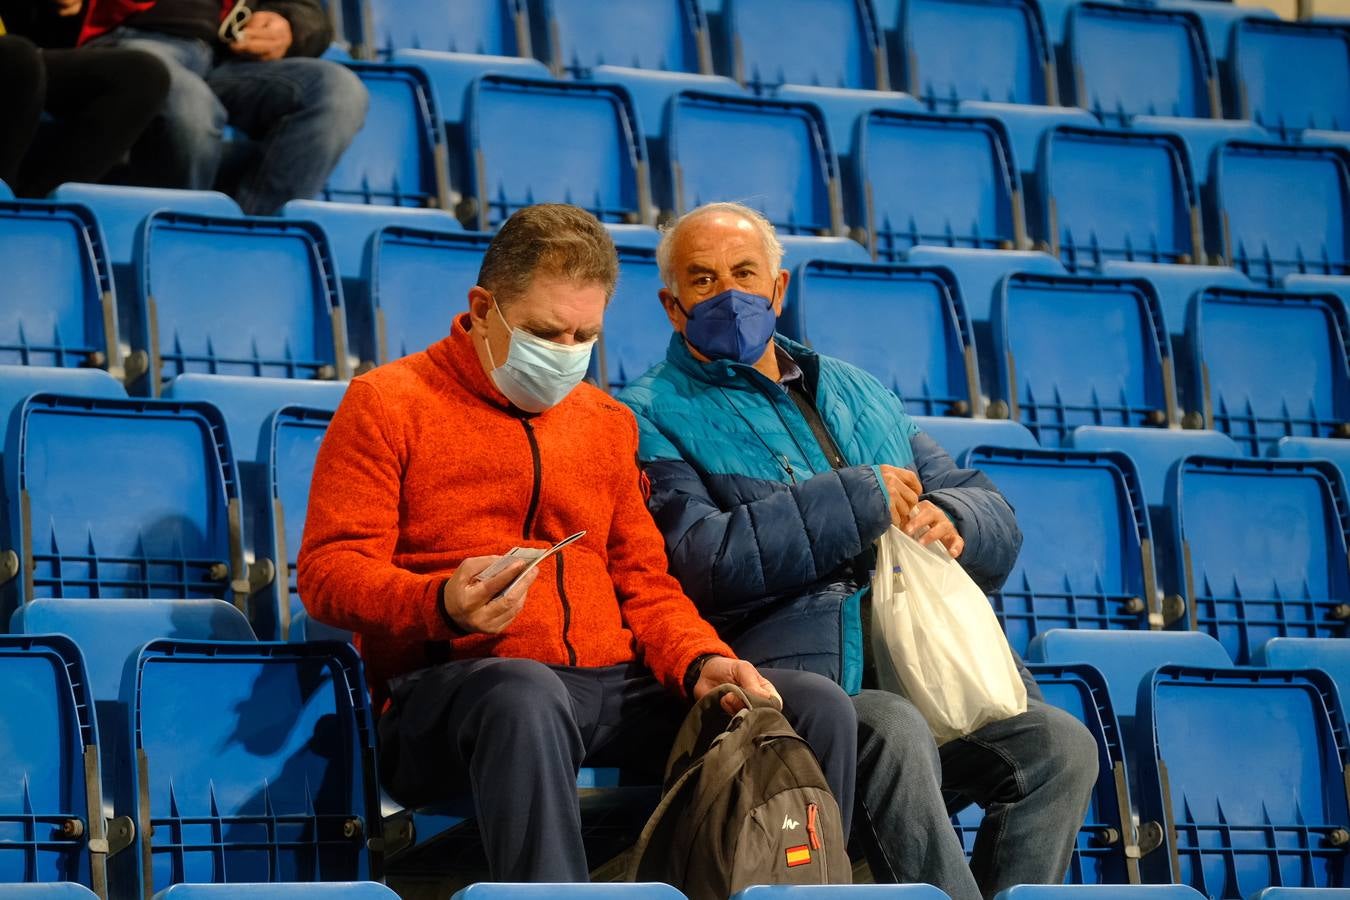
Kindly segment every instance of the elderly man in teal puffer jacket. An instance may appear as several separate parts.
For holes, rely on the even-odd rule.
[[[1022,539],[1011,506],[983,473],[961,468],[909,418],[900,399],[865,372],[774,334],[789,277],[773,227],[759,214],[739,204],[717,203],[689,212],[664,234],[656,255],[665,287],[659,296],[674,329],[666,358],[619,395],[639,418],[641,467],[649,484],[649,507],[665,538],[672,574],[740,656],[758,664],[811,670],[831,676],[853,694],[859,720],[857,837],[878,881],[933,883],[956,900],[978,900],[1020,883],[1053,883],[1063,880],[1098,772],[1097,745],[1074,717],[1046,704],[1028,675],[1028,712],[938,747],[917,710],[901,696],[863,688],[863,613],[872,544],[893,523],[927,543],[940,542],[986,592],[1000,587],[1016,560]],[[943,792],[986,809],[969,865],[948,818]],[[877,339],[903,344],[903,322],[878,323]]]

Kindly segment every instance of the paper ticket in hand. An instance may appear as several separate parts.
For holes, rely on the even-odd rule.
[[[527,574],[546,559],[558,552],[563,548],[584,536],[587,532],[583,530],[567,537],[547,549],[523,547],[514,547],[478,575],[476,580],[482,581],[490,579],[516,562],[525,561],[526,565],[506,587],[492,599],[495,600],[510,592]]]

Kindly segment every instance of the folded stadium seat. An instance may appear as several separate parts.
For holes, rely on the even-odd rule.
[[[1050,276],[1019,273],[1004,278],[1001,297],[994,307],[991,330],[997,353],[993,395],[1008,407],[1009,417],[1026,425],[1043,447],[1066,445],[1069,432],[1078,425],[1100,425],[1166,427],[1178,424],[1170,346],[1152,286],[1144,280],[1121,280],[1098,277]]]
[[[5,748],[5,774],[0,782],[0,817],[6,824],[5,852],[0,855],[0,880],[7,884],[69,882],[93,888],[97,896],[107,898],[106,867],[109,850],[109,831],[100,802],[102,777],[98,758],[99,734],[81,653],[69,639],[59,635],[0,637],[0,675],[7,687],[0,705],[0,740]],[[47,893],[35,887],[13,892],[16,897],[75,898],[93,896],[69,886],[48,885]],[[10,888],[0,888],[0,895],[10,896]]]
[[[242,513],[236,466],[221,413],[209,404],[166,401],[73,398],[41,393],[27,400],[11,424],[5,455],[6,526],[0,546],[14,554],[16,574],[0,587],[0,621],[20,603],[39,598],[133,598],[152,597],[228,599],[243,608],[249,596],[249,580],[238,527]]]
[[[371,239],[368,275],[376,326],[377,363],[381,364],[420,351],[449,334],[454,316],[467,309],[467,293],[476,283],[483,255],[491,241],[487,235],[444,233],[399,227],[389,227],[377,231]]]
[[[0,897],[16,900],[86,900],[86,898],[95,898],[99,896],[81,885],[68,882],[46,882],[48,883],[14,884],[0,886]]]
[[[918,97],[935,110],[954,111],[961,100],[979,100],[1019,104],[1056,105],[1057,90],[1054,57],[1040,10],[1035,0],[996,0],[972,3],[967,0],[878,0],[875,5],[886,40],[894,88]]]
[[[1221,118],[1222,108],[1216,70],[1199,17],[1187,11],[1145,6],[1124,6],[1112,3],[1080,2],[1071,7],[1067,21],[1067,71],[1071,102],[1090,111],[1106,125],[1124,127],[1137,115],[1191,118]]]
[[[777,329],[786,335],[863,369],[900,397],[911,414],[930,416],[977,416],[983,413],[973,335],[954,276],[947,269],[819,261],[809,261],[796,268]],[[894,323],[889,334],[877,331],[879,323]]]
[[[680,91],[668,104],[666,129],[672,197],[662,199],[677,216],[712,201],[741,200],[764,214],[782,234],[834,235],[842,231],[842,202],[836,157],[822,111],[813,104],[712,94],[700,91]]]
[[[169,384],[164,396],[175,400],[209,402],[222,412],[237,464],[243,504],[242,535],[245,560],[256,574],[253,594],[246,612],[256,633],[268,640],[286,639],[290,616],[298,604],[293,602],[294,556],[299,546],[278,538],[282,513],[277,505],[272,476],[273,456],[282,415],[300,407],[332,415],[345,393],[346,383],[184,374]],[[306,470],[303,489],[307,492],[308,475]]]
[[[403,49],[417,49],[490,55],[530,57],[531,53],[530,30],[525,0],[356,0],[355,5],[360,12],[358,29],[348,30],[359,55],[365,58],[389,58],[393,52]]]
[[[282,217],[318,223],[328,237],[341,279],[350,352],[348,361],[354,374],[360,374],[375,364],[377,353],[373,312],[367,278],[367,257],[372,236],[385,225],[400,225],[426,230],[461,232],[463,228],[452,215],[444,210],[395,207],[303,200],[293,200],[283,206]]]
[[[617,246],[633,246],[653,249],[658,245],[661,235],[656,228],[648,225],[610,224],[604,226]]]
[[[948,895],[933,886],[924,884],[884,885],[871,884],[845,887],[825,885],[753,885],[733,895],[732,900],[838,900],[841,896],[848,897],[856,896],[864,900],[940,900]],[[662,900],[669,895],[662,895]]]
[[[646,153],[632,100],[622,87],[588,82],[559,82],[485,74],[471,84],[466,107],[474,202],[472,221],[479,230],[493,230],[518,209],[539,202],[567,202],[588,210],[603,222],[648,223],[651,219]],[[550,135],[548,142],[521,141],[521,122],[529,122],[536,133]]]
[[[584,76],[591,68],[602,65],[708,74],[713,72],[707,24],[698,0],[631,0],[619,6],[595,3],[591,0],[530,0],[530,19],[534,30],[533,45],[556,75]]]
[[[1058,125],[1045,136],[1038,165],[1038,185],[1041,195],[1034,236],[1058,256],[1070,270],[1099,269],[1108,259],[1187,264],[1200,261],[1203,248],[1199,199],[1185,143],[1176,135],[1135,130],[1088,129]]]
[[[886,55],[870,3],[865,0],[725,0],[723,10],[725,39],[729,42],[721,52],[733,67],[725,73],[757,93],[765,94],[784,84],[879,90],[889,89]]]
[[[1303,130],[1350,131],[1350,26],[1274,21],[1252,18],[1237,22],[1233,33],[1232,58],[1234,94],[1240,104],[1241,118],[1250,118],[1285,141],[1295,139]]]
[[[1222,900],[1251,897],[1267,886],[1302,887],[1346,887],[1346,857],[1340,839],[1350,824],[1344,777],[1347,762],[1344,715],[1329,676],[1317,670],[1208,669],[1169,665],[1157,669],[1141,687],[1138,714],[1141,821],[1161,823],[1170,845],[1141,859],[1145,881],[1178,881]]]
[[[298,882],[376,880],[382,875],[381,816],[374,761],[375,737],[360,658],[352,647],[335,643],[261,644],[160,640],[147,643],[123,683],[122,697],[130,702],[134,747],[139,765],[119,772],[115,802],[133,816],[138,838],[133,859],[147,896],[174,883]]]
[[[1156,5],[1161,8],[1190,12],[1199,18],[1205,30],[1207,44],[1217,64],[1225,116],[1235,119],[1242,118],[1240,102],[1233,96],[1231,83],[1232,55],[1236,27],[1245,20],[1255,17],[1273,21],[1279,20],[1273,9],[1258,6],[1210,0],[1156,0]]]
[[[451,208],[448,184],[448,149],[434,93],[426,73],[416,66],[352,62],[347,66],[359,77],[369,92],[370,104],[364,124],[330,174],[318,199],[395,206]]]
[[[1212,252],[1260,283],[1275,285],[1291,274],[1350,275],[1350,149],[1331,146],[1290,146],[1271,143],[1229,142],[1216,149],[1212,159]]]
[[[340,883],[299,884],[177,884],[156,893],[153,900],[251,900],[351,900],[395,900],[398,895],[378,882],[344,882]]]
[[[1350,642],[1332,638],[1298,638],[1282,637],[1270,639],[1254,651],[1252,664],[1277,669],[1320,669],[1331,676],[1342,699],[1350,697]]]
[[[1206,426],[1231,435],[1250,456],[1262,456],[1283,436],[1350,438],[1350,365],[1347,361],[1350,327],[1344,303],[1335,295],[1215,288],[1199,291],[1191,300],[1186,332],[1191,361],[1189,396],[1202,402],[1198,409]],[[1273,346],[1291,351],[1276,358],[1269,352]]]
[[[1029,190],[1034,179],[1042,141],[1046,133],[1058,125],[1072,125],[1094,129],[1100,122],[1086,110],[1075,107],[1022,105],[987,101],[963,101],[958,105],[957,114],[997,119],[1003,123],[1009,137],[1014,162],[1022,176],[1024,189]]]
[[[5,309],[0,316],[0,364],[63,367],[96,367],[121,375],[121,353],[118,343],[115,291],[102,233],[92,212],[80,205],[39,201],[0,201],[0,270],[6,274]]]
[[[1293,459],[1325,459],[1336,465],[1342,475],[1342,486],[1350,489],[1350,441],[1332,438],[1290,437],[1282,437],[1272,446],[1268,448],[1268,455],[1276,458]],[[1350,506],[1350,495],[1344,498]]]
[[[654,247],[627,245],[617,241],[620,266],[616,291],[605,312],[604,329],[592,365],[592,374],[602,388],[616,393],[655,364],[664,360],[673,330],[658,297],[662,284],[657,267]]]
[[[556,900],[587,900],[592,897],[601,900],[681,900],[686,896],[670,885],[658,883],[631,884],[619,883],[575,884],[560,883],[510,884],[478,883],[461,889],[452,896],[451,900]],[[810,900],[813,888],[794,885],[792,896]],[[904,894],[896,900],[934,900],[933,896],[913,897]],[[751,891],[762,891],[764,887],[755,887],[739,893],[736,897],[750,896]],[[754,897],[762,896],[755,892]]]
[[[1019,177],[1012,159],[1008,134],[998,120],[932,114],[873,111],[860,120],[856,155],[857,173],[852,186],[858,207],[865,209],[867,237],[878,261],[896,262],[913,246],[928,245],[974,249],[1022,249],[1026,239]]]
[[[1202,190],[1202,197],[1208,198],[1214,150],[1227,141],[1248,141],[1263,142],[1271,139],[1269,133],[1250,120],[1182,118],[1167,116],[1140,115],[1133,118],[1131,125],[1142,130],[1169,132],[1180,136],[1186,143],[1192,164],[1192,171]]]
[[[1157,614],[1149,521],[1133,463],[1122,453],[976,447],[963,454],[959,462],[986,472],[1015,509],[1024,540],[1021,555],[1003,587],[990,598],[1014,651],[1024,653],[1030,639],[1048,628],[1146,629]]]
[[[1301,142],[1307,144],[1327,144],[1350,147],[1350,131],[1329,131],[1313,129],[1302,131],[1300,136]]]
[[[2,180],[0,180],[0,200],[10,200],[14,199],[14,194],[8,185]]]
[[[1094,886],[1083,888],[1071,885],[1018,885],[1001,891],[995,896],[995,900],[1202,900],[1202,895],[1189,887],[1178,885],[1136,885],[1132,884],[1105,889]]]
[[[1172,522],[1173,558],[1180,561],[1191,627],[1216,636],[1239,665],[1249,663],[1251,651],[1271,637],[1342,637],[1350,614],[1350,576],[1347,569],[1344,487],[1335,465],[1321,461],[1187,457],[1169,473],[1167,493]]]
[[[914,416],[915,424],[937,442],[953,459],[957,459],[968,450],[977,446],[988,446],[1002,448],[1036,449],[1038,445],[1029,431],[1022,424],[1008,420]]]
[[[801,264],[816,260],[856,263],[866,263],[871,261],[871,255],[863,245],[849,238],[839,237],[817,237],[801,235],[779,235],[779,240],[785,252],[780,267],[794,272]]]

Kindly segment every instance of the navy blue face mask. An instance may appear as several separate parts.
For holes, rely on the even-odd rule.
[[[725,360],[752,365],[762,357],[775,330],[776,318],[770,299],[759,295],[732,289],[723,292],[687,310],[676,300],[687,320],[685,338],[699,353],[712,360]]]

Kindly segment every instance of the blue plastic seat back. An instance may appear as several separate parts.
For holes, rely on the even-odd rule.
[[[1350,28],[1345,24],[1298,23],[1251,18],[1239,22],[1234,29],[1234,73],[1242,115],[1289,140],[1305,129],[1350,131]]]
[[[518,209],[538,202],[571,203],[589,211],[603,222],[644,223],[649,213],[646,153],[631,99],[621,87],[585,82],[555,82],[484,75],[470,89],[468,108],[469,149],[472,157],[479,229],[494,229]],[[552,136],[547,142],[521,141],[520,123],[529,121],[533,129]]]
[[[487,236],[471,234],[452,235],[394,227],[377,231],[372,244],[370,281],[380,347],[378,361],[383,363],[420,351],[449,333],[454,316],[467,308],[467,293],[476,284],[483,254],[491,240]]]
[[[665,359],[672,332],[672,327],[657,295],[663,287],[657,267],[654,249],[623,246],[619,248],[620,270],[615,292],[605,312],[604,329],[601,340],[605,378],[609,391],[616,392],[643,374],[648,368]]]
[[[1296,291],[1332,293],[1342,298],[1350,308],[1350,276],[1319,275],[1311,274],[1296,274],[1287,276],[1282,283],[1284,287]]]
[[[1078,425],[1166,426],[1176,418],[1169,345],[1153,288],[1145,281],[1085,277],[1012,274],[1004,280],[1001,301],[995,305],[991,327],[997,356],[995,396],[1007,402],[1013,415],[1031,430],[1043,447],[1066,445],[1069,432]]]
[[[1153,601],[1154,574],[1145,563],[1144,548],[1151,540],[1149,521],[1132,462],[1122,454],[976,447],[963,456],[963,462],[986,473],[1014,507],[1024,538],[1020,556],[1003,587],[990,597],[1013,649],[1021,654],[1035,634],[1053,627],[1129,629],[1146,628]]]
[[[1197,182],[1208,186],[1213,169],[1212,161],[1215,150],[1221,145],[1229,141],[1261,142],[1271,140],[1271,135],[1267,131],[1249,120],[1211,119],[1186,119],[1168,116],[1139,115],[1132,118],[1131,125],[1141,130],[1170,132],[1179,135],[1186,143],[1192,164],[1192,170]],[[1210,3],[1212,0],[1196,0],[1196,2]]]
[[[269,466],[272,518],[270,532],[274,557],[278,565],[277,583],[284,593],[277,611],[283,615],[277,631],[287,636],[289,622],[304,609],[298,592],[296,559],[301,545],[308,506],[310,483],[319,448],[334,410],[293,406],[278,410],[271,420],[271,448]]]
[[[1038,445],[1029,431],[1019,423],[1004,419],[973,419],[953,417],[933,417],[917,416],[913,419],[920,429],[934,439],[954,460],[959,458],[968,450],[977,446],[1005,448],[1036,449]]]
[[[359,76],[371,97],[364,124],[330,174],[319,198],[324,200],[397,206],[448,206],[447,178],[447,148],[435,96],[426,74],[419,67],[353,62],[347,65]]]
[[[58,636],[26,637],[0,636],[0,669],[6,688],[0,707],[0,740],[5,748],[5,764],[0,780],[0,826],[6,835],[0,855],[0,880],[5,883],[70,882],[97,886],[104,891],[102,854],[92,861],[88,847],[89,837],[103,835],[102,822],[91,821],[91,815],[101,817],[102,809],[89,807],[90,773],[85,764],[85,751],[98,746],[98,733],[80,651],[68,639]],[[63,834],[63,825],[72,820],[84,826],[83,835]],[[99,769],[95,763],[91,777],[98,778]]]
[[[544,42],[555,71],[579,76],[600,65],[711,74],[712,69],[706,22],[698,0],[631,0],[620,7],[583,0],[540,0],[536,8],[543,8],[543,21],[536,23],[550,38]]]
[[[971,331],[954,277],[945,269],[816,261],[804,264],[795,271],[778,329],[786,335],[809,344],[819,352],[843,359],[865,370],[903,400],[909,413],[921,415],[970,414],[979,403],[979,378]],[[877,322],[904,322],[903,353],[898,342],[876,335]]]
[[[716,75],[703,75],[680,72],[645,70],[614,66],[598,66],[591,70],[590,76],[594,81],[622,85],[632,98],[642,133],[653,149],[653,166],[657,163],[656,149],[663,147],[668,123],[667,107],[674,96],[683,91],[693,91],[741,97],[748,96],[746,89],[730,78]]]
[[[964,0],[901,0],[895,27],[900,51],[891,57],[895,88],[916,95],[933,109],[952,111],[962,99],[1027,104],[1054,105],[1053,56],[1038,6],[1030,0],[997,0],[993,2],[968,2]],[[894,27],[883,18],[882,28]]]
[[[1097,451],[1118,451],[1128,454],[1136,466],[1146,502],[1151,506],[1162,507],[1167,503],[1167,479],[1170,469],[1183,457],[1195,455],[1226,457],[1242,456],[1241,448],[1227,435],[1210,430],[1148,429],[1085,425],[1074,429],[1069,436],[1073,449]]]
[[[863,245],[849,238],[841,237],[819,237],[800,235],[780,235],[779,240],[784,249],[781,267],[793,271],[803,263],[816,260],[856,263],[866,263],[871,261],[871,255]]]
[[[8,437],[5,454],[5,481],[8,500],[9,544],[24,563],[12,584],[22,602],[41,597],[74,598],[235,598],[231,580],[245,577],[237,525],[240,497],[235,463],[222,415],[207,403],[68,398],[40,393],[27,401]]]
[[[134,814],[139,842],[148,842],[143,882],[154,891],[175,883],[352,881],[380,877],[379,855],[366,847],[366,829],[375,829],[381,817],[374,771],[371,715],[360,661],[354,649],[342,644],[225,644],[209,642],[156,641],[141,651],[136,677],[124,686],[124,696],[131,698],[135,749],[144,756],[142,783],[124,777],[118,801]]]
[[[1347,560],[1343,485],[1336,467],[1322,462],[1191,457],[1178,464],[1169,476],[1168,493],[1176,545],[1175,558],[1183,562],[1190,625],[1217,637],[1238,665],[1248,664],[1253,649],[1273,637],[1337,637],[1346,635],[1345,619],[1337,618],[1338,607],[1350,601],[1350,569]]]
[[[739,200],[761,212],[783,233],[827,235],[835,233],[841,216],[835,156],[821,112],[815,105],[715,95],[699,92],[680,92],[669,102],[667,129],[674,208],[679,215],[711,201]],[[725,152],[728,147],[742,148],[740,152]]]
[[[1018,105],[1004,102],[967,100],[960,103],[957,110],[959,114],[999,119],[1008,133],[1014,161],[1028,188],[1033,181],[1043,139],[1046,133],[1059,124],[1091,128],[1098,127],[1099,121],[1087,110],[1075,107]]]
[[[230,217],[243,215],[235,200],[221,192],[77,183],[65,183],[52,192],[52,198],[64,203],[81,204],[93,211],[102,229],[107,253],[113,267],[129,266],[133,262],[140,228],[146,217],[153,212],[164,210]]]
[[[1069,12],[1067,44],[1077,105],[1093,112],[1104,124],[1126,126],[1134,115],[1144,115],[1207,118],[1222,113],[1215,70],[1200,20],[1188,11],[1086,2],[1075,5]]]
[[[1018,885],[1005,889],[997,894],[995,900],[1094,900],[1184,900],[1201,900],[1202,896],[1192,888],[1180,885],[1143,885],[1122,883],[1118,885],[1103,885],[1084,888],[1071,885]]]
[[[1175,135],[1137,131],[1091,130],[1060,126],[1047,135],[1042,147],[1039,175],[1044,215],[1040,236],[1048,240],[1069,270],[1099,269],[1106,260],[1177,263],[1192,263],[1201,249],[1197,196],[1184,141]]]
[[[164,382],[188,372],[259,377],[332,379],[346,375],[346,341],[339,278],[324,231],[311,223],[264,219],[222,219],[157,212],[147,219],[140,247],[141,333],[132,336],[132,347],[150,350],[150,389],[156,394]]]
[[[672,886],[659,883],[631,884],[615,883],[593,884],[542,883],[528,884],[505,884],[477,883],[464,888],[455,893],[450,900],[555,900],[586,900],[593,897],[599,900],[680,900],[685,896]],[[754,886],[734,896],[749,899],[774,896],[775,888],[768,886]],[[813,888],[794,885],[792,896],[811,900]],[[930,891],[916,896],[905,895],[903,900],[936,900]],[[828,900],[828,895],[823,895],[820,900]]]
[[[13,415],[22,407],[24,401],[32,394],[46,392],[80,396],[123,399],[127,396],[121,383],[106,372],[96,369],[62,369],[45,367],[0,365],[0,450],[3,450],[3,436]]]
[[[1295,146],[1233,142],[1215,151],[1213,183],[1224,246],[1215,248],[1232,264],[1257,282],[1277,285],[1282,277],[1293,274],[1350,275],[1350,150],[1329,146]]]
[[[527,14],[523,0],[362,0],[364,41],[367,52],[386,58],[397,49],[420,49],[490,55],[530,56],[530,43]]]
[[[858,160],[866,202],[868,231],[878,260],[897,261],[914,245],[929,245],[982,249],[1017,249],[1025,236],[1019,179],[1012,160],[1007,133],[996,119],[873,111],[860,121]]]
[[[1269,450],[1268,455],[1278,458],[1299,459],[1326,459],[1336,465],[1341,474],[1343,484],[1350,485],[1350,440],[1327,438],[1282,437]]]
[[[661,239],[661,234],[655,227],[648,225],[610,223],[604,226],[617,247],[631,247],[655,249]]]
[[[92,213],[79,205],[0,200],[0,270],[5,273],[4,299],[0,304],[0,364],[69,367],[117,364],[116,310],[111,272],[101,231]]]
[[[930,246],[916,246],[906,256],[906,261],[918,265],[947,267],[956,274],[968,313],[977,326],[982,324],[987,329],[994,306],[1001,291],[1001,282],[1005,275],[1015,272],[1035,273],[1049,275],[1064,274],[1066,270],[1056,258],[1046,253],[1034,251],[996,251]]]
[[[230,884],[226,885],[184,884],[174,885],[155,894],[154,900],[221,900],[237,898],[241,900],[322,900],[395,900],[398,895],[378,882],[346,882],[341,883],[293,884]]]
[[[14,199],[14,194],[8,185],[0,179],[0,200],[7,200]]]
[[[292,200],[285,205],[282,214],[285,218],[316,222],[324,229],[346,290],[349,281],[363,277],[365,262],[371,236],[383,226],[399,225],[426,230],[460,232],[464,229],[453,216],[443,210],[304,200]]]
[[[800,900],[835,900],[839,895],[840,890],[837,886],[821,885],[767,885],[761,884],[746,888],[732,896],[732,900]],[[906,884],[902,885],[872,885],[860,890],[855,887],[850,889],[849,894],[866,892],[870,898],[881,900],[942,900],[936,887],[924,884]],[[675,900],[671,894],[652,895],[652,900]],[[577,900],[582,900],[582,896],[578,893]]]
[[[1178,340],[1184,336],[1190,299],[1200,290],[1212,287],[1250,288],[1254,285],[1244,274],[1233,268],[1218,266],[1188,266],[1120,261],[1109,261],[1103,267],[1103,274],[1114,278],[1145,278],[1151,283],[1157,295],[1163,320],[1169,334],[1174,338],[1173,349],[1179,351]],[[1178,359],[1178,374],[1184,372]]]
[[[734,63],[736,80],[758,92],[770,92],[781,84],[791,84],[874,90],[885,90],[888,86],[885,59],[869,4],[860,0],[727,0],[723,11],[724,29],[729,45],[724,52]]]
[[[1350,330],[1344,303],[1334,296],[1212,288],[1193,296],[1186,331],[1193,365],[1191,396],[1203,398],[1206,423],[1238,441],[1250,456],[1265,455],[1282,436],[1325,437],[1344,434],[1350,418],[1350,364],[1347,360]],[[1294,352],[1274,357],[1271,347],[1299,348]]]
[[[883,109],[901,112],[922,112],[924,105],[914,97],[900,92],[790,85],[784,85],[775,92],[775,98],[815,104],[822,112],[827,123],[831,144],[835,147],[841,163],[855,152],[854,142],[857,135],[857,121],[863,115],[875,109]]]
[[[1271,639],[1255,650],[1253,663],[1275,669],[1293,669],[1316,668],[1326,672],[1336,684],[1343,703],[1346,697],[1350,697],[1350,642],[1329,638],[1300,638],[1283,637]]]
[[[430,50],[402,49],[393,54],[392,61],[399,64],[418,67],[425,73],[432,86],[437,102],[437,110],[446,127],[446,133],[452,147],[461,148],[469,88],[476,79],[487,74],[500,74],[532,79],[549,79],[551,75],[549,67],[539,60],[508,56],[490,56]],[[452,154],[451,165],[455,166],[455,161]]]
[[[1332,831],[1350,826],[1344,779],[1346,732],[1331,680],[1324,673],[1196,669],[1169,666],[1159,669],[1140,693],[1140,728],[1151,741],[1151,752],[1141,752],[1142,820],[1160,822],[1175,842],[1171,853],[1150,854],[1144,861],[1148,881],[1167,877],[1221,900],[1250,897],[1266,886],[1346,887],[1347,856],[1327,838]]]

